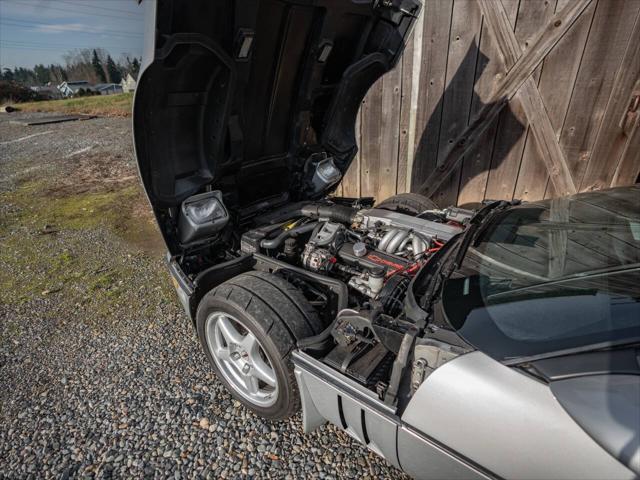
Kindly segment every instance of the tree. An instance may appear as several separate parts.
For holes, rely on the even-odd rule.
[[[41,64],[39,64],[34,67],[34,75],[38,84],[42,85],[50,81],[50,72],[48,68]]]
[[[62,83],[67,80],[67,72],[62,66],[58,65],[51,64],[49,67],[50,77],[50,81],[55,84],[58,85]]]
[[[106,78],[104,69],[102,64],[99,58],[96,50],[94,48],[91,62],[95,75],[99,81],[103,83],[106,82]]]
[[[133,61],[131,63],[130,73],[134,79],[138,79],[137,78],[140,68],[140,63],[137,58],[134,57]]]
[[[112,83],[120,83],[121,79],[121,74],[118,68],[110,55],[107,56],[106,68],[108,77],[108,81]]]
[[[9,68],[7,68],[5,67],[3,72],[2,75],[2,79],[8,81],[15,81],[13,71]]]

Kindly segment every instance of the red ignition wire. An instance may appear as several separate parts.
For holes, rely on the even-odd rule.
[[[419,261],[417,261],[410,265],[403,267],[398,268],[388,273],[385,278],[388,279],[396,274],[401,273],[415,274],[423,264]],[[436,246],[428,249],[423,252],[427,255],[438,251],[444,246],[444,242],[441,242],[433,238],[433,242]]]

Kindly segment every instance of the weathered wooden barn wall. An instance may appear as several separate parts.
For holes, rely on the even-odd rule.
[[[360,150],[337,193],[347,196],[375,196],[378,200],[407,190],[427,194],[441,205],[474,203],[486,199],[539,199],[567,193],[637,182],[640,168],[640,0],[427,0],[399,65],[374,85],[362,104],[357,128]]]

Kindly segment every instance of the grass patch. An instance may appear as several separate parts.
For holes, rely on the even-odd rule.
[[[13,226],[26,228],[36,234],[45,230],[76,230],[97,228],[102,226],[110,229],[125,241],[144,250],[156,253],[162,250],[162,241],[152,216],[148,210],[146,200],[137,184],[123,185],[109,191],[90,192],[66,196],[55,197],[42,193],[47,191],[45,182],[40,180],[26,182],[13,191],[0,194],[0,202],[15,207],[12,212],[3,219],[1,231]]]
[[[132,111],[133,93],[124,93],[115,95],[105,95],[46,101],[23,103],[16,106],[23,111],[32,112],[51,112],[67,114],[85,114],[105,116],[114,116],[129,117]]]

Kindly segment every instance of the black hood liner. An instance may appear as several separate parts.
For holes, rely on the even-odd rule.
[[[419,7],[418,0],[399,0],[376,2],[365,0],[284,1],[280,0],[158,0],[156,8],[151,8],[147,19],[155,28],[149,28],[153,46],[145,55],[134,106],[135,147],[142,179],[154,209],[178,206],[185,198],[209,187],[222,190],[228,203],[241,207],[278,196],[298,201],[328,193],[308,191],[304,175],[305,160],[313,153],[326,152],[344,174],[357,150],[354,127],[358,109],[367,91],[376,80],[396,64]],[[247,47],[251,43],[248,58],[240,58]]]

